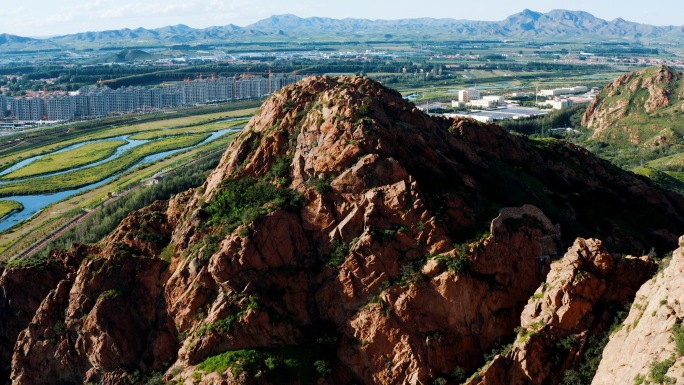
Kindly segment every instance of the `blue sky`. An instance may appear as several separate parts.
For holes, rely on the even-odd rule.
[[[234,24],[243,26],[275,14],[291,13],[302,17],[319,16],[341,18],[347,17],[375,19],[392,19],[418,17],[444,17],[477,20],[502,20],[509,15],[520,11],[526,8],[542,12],[557,9],[584,10],[604,19],[610,20],[621,17],[627,20],[657,25],[684,25],[684,4],[676,0],[575,0],[571,1],[547,0],[440,0],[417,1],[401,0],[286,0],[61,0],[3,0],[0,6],[0,32],[26,36],[47,36],[88,31],[139,27],[154,28],[177,24],[184,24],[197,28],[219,25]]]

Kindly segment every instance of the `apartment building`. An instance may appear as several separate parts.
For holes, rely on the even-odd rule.
[[[77,119],[88,119],[139,111],[151,111],[166,108],[177,108],[222,101],[263,97],[287,85],[292,84],[302,79],[302,75],[271,75],[267,78],[260,76],[245,75],[238,77],[214,77],[207,79],[200,79],[152,88],[140,87],[124,87],[114,90],[107,87],[86,87],[68,95],[52,95],[45,97],[31,97],[7,99],[0,94],[0,105],[11,103],[11,114],[15,120],[30,121],[38,121],[45,118],[51,121],[67,121]]]

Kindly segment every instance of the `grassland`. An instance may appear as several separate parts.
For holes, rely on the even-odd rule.
[[[109,162],[63,174],[8,183],[0,186],[0,196],[23,195],[31,195],[61,191],[73,189],[95,183],[131,167],[147,156],[171,150],[193,146],[208,138],[208,134],[191,134],[189,135],[172,137],[143,144],[126,152],[119,157]]]
[[[3,176],[0,179],[5,180],[28,178],[72,169],[90,164],[107,158],[111,156],[116,152],[117,148],[128,142],[121,140],[107,140],[99,142],[88,143],[75,149],[43,157],[33,162],[28,165]]]
[[[20,203],[15,201],[7,200],[2,200],[4,201],[0,201],[0,218],[3,218],[10,213],[14,211],[22,210],[24,206]]]
[[[107,125],[79,132],[74,128],[70,128],[68,133],[59,135],[64,140],[57,140],[44,144],[37,144],[28,148],[20,146],[14,151],[4,150],[4,155],[0,156],[0,169],[5,169],[18,162],[35,156],[49,154],[75,144],[87,141],[101,140],[123,135],[177,128],[189,128],[223,120],[251,115],[257,109],[249,108],[230,111],[214,112],[196,116],[185,116],[163,120],[154,120],[141,123],[129,123],[121,125]],[[14,139],[20,142],[30,140],[31,133],[26,137]],[[223,122],[228,127],[230,122]]]
[[[135,134],[130,136],[130,139],[141,140],[151,140],[183,134],[194,133],[205,133],[218,131],[223,129],[227,129],[244,126],[247,123],[248,119],[240,119],[228,122],[223,122],[221,121],[187,127],[171,128],[151,131]]]
[[[673,172],[663,171],[648,167],[638,167],[631,171],[647,177],[657,185],[662,188],[677,192],[678,193],[684,195],[684,179],[682,179],[683,174],[678,172]]]
[[[684,171],[684,153],[680,153],[664,157],[648,162],[646,166],[664,171],[677,171],[681,172]]]

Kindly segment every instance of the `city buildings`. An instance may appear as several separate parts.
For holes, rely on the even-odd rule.
[[[87,87],[65,95],[48,95],[10,99],[0,94],[0,115],[4,116],[8,113],[6,105],[10,105],[10,118],[16,121],[66,121],[97,118],[106,116],[136,112],[153,111],[166,108],[178,108],[217,102],[264,97],[279,89],[302,79],[302,75],[271,75],[267,78],[260,76],[244,75],[239,77],[213,77],[204,79],[188,80],[178,83],[149,88],[141,87],[124,87],[114,90],[107,87]]]

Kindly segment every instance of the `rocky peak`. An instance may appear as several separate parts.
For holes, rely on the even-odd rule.
[[[497,356],[467,384],[527,384],[568,383],[586,383],[592,379],[587,369],[577,370],[588,360],[583,357],[596,353],[587,353],[598,345],[611,326],[618,311],[633,299],[636,291],[650,276],[656,267],[655,263],[647,257],[642,258],[614,256],[609,253],[599,240],[579,238],[561,260],[553,262],[545,281],[530,299],[522,313],[520,326],[515,342],[507,352]],[[615,380],[611,383],[628,383]]]
[[[589,106],[583,117],[582,124],[594,130],[593,138],[599,139],[614,143],[629,142],[636,144],[644,144],[657,135],[661,136],[663,128],[667,128],[673,133],[680,128],[678,115],[684,106],[684,87],[682,81],[682,73],[664,65],[659,65],[623,75],[605,87]],[[668,118],[667,127],[660,127],[649,123],[650,118],[658,118],[662,120],[663,117]],[[674,136],[670,134],[666,140],[677,140],[679,135]]]
[[[670,247],[684,230],[684,201],[608,164],[576,146],[553,140],[534,141],[509,134],[495,125],[426,116],[397,93],[365,77],[313,77],[275,93],[247,125],[202,186],[132,214],[99,246],[67,259],[74,268],[46,294],[24,331],[17,337],[11,364],[12,380],[16,385],[64,382],[140,383],[132,373],[151,375],[157,370],[176,383],[311,383],[317,377],[321,383],[346,384],[351,382],[391,384],[444,382],[473,372],[485,362],[484,354],[514,340],[527,304],[553,267],[551,263],[576,236],[587,234],[603,238],[612,247],[628,250]],[[623,264],[614,260],[595,242],[584,242],[571,260],[593,274],[591,282],[609,287]],[[582,333],[574,321],[563,322],[563,333]],[[561,286],[549,301],[574,291],[574,287]],[[590,300],[601,303],[611,298],[607,291]],[[565,265],[556,275],[565,277],[571,269]],[[542,313],[528,316],[547,322]]]

